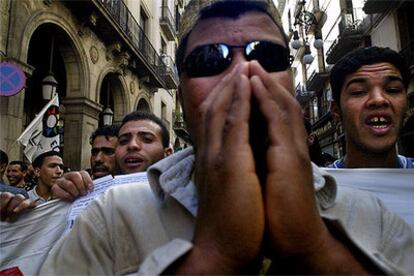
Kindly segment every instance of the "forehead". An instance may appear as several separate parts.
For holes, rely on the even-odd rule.
[[[21,167],[20,164],[10,164],[9,166],[8,164],[8,169],[11,170],[17,170],[21,171]]]
[[[113,136],[106,136],[108,137],[101,135],[103,136],[98,136],[94,139],[93,143],[93,147],[98,147],[106,145],[106,146],[108,145],[115,146],[117,141],[117,137]]]
[[[401,77],[401,73],[400,72],[393,64],[389,63],[379,63],[375,64],[369,65],[364,65],[362,66],[356,71],[347,76],[345,83],[355,78],[359,78],[378,79],[382,79],[389,76],[394,76]]]
[[[45,158],[42,165],[44,165],[52,163],[63,164],[63,161],[61,157],[55,155],[53,156],[49,156],[45,157]]]
[[[255,12],[248,12],[239,16],[238,18],[229,18],[221,17],[204,19],[199,21],[195,26],[189,36],[186,54],[196,47],[202,45],[214,43],[243,44],[255,40],[268,40],[286,46],[284,40],[283,35],[272,19],[265,13],[253,11]]]
[[[140,132],[144,132],[151,133],[155,135],[161,135],[161,127],[157,124],[154,122],[150,120],[136,120],[134,121],[130,121],[126,123],[120,128],[119,132],[119,136],[127,134],[134,134]]]

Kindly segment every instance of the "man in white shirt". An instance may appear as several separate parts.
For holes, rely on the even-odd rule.
[[[52,195],[51,188],[59,178],[61,178],[63,174],[63,161],[59,152],[55,151],[49,151],[41,154],[34,158],[33,165],[34,171],[38,181],[37,185],[33,189],[28,192],[29,195],[29,199],[39,204],[47,201],[52,199]]]
[[[191,1],[182,19],[181,34],[176,60],[180,75],[180,99],[194,147],[181,151],[154,164],[148,170],[149,185],[126,184],[109,190],[95,201],[78,217],[71,232],[53,248],[39,274],[132,274],[137,272],[144,275],[169,274],[258,274],[265,256],[273,262],[268,274],[353,274],[414,272],[411,265],[414,260],[413,235],[409,227],[400,218],[386,210],[377,199],[367,194],[337,187],[333,178],[311,165],[309,157],[301,109],[294,97],[287,41],[271,1]],[[89,185],[89,178],[76,185]]]

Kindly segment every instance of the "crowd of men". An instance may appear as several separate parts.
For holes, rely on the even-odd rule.
[[[389,274],[414,273],[414,235],[407,223],[388,209],[373,195],[350,188],[340,187],[332,176],[311,162],[313,154],[309,147],[302,111],[294,96],[287,39],[274,6],[263,0],[192,1],[187,7],[182,19],[180,36],[176,59],[180,80],[178,94],[193,147],[174,153],[170,147],[169,133],[162,121],[153,114],[137,111],[126,115],[119,126],[102,126],[91,135],[90,171],[63,173],[63,160],[58,152],[40,153],[32,162],[37,184],[25,195],[24,178],[27,169],[19,163],[10,163],[6,170],[2,151],[0,168],[1,178],[5,171],[11,185],[20,190],[0,193],[2,219],[15,220],[18,214],[57,197],[69,202],[93,190],[94,180],[110,175],[147,172],[148,185],[124,185],[110,189],[91,203],[78,217],[72,230],[53,247],[41,270],[41,275],[80,274],[113,275],[139,272],[143,274],[243,274],[274,273],[349,274],[384,273]],[[337,121],[342,123],[346,139],[346,155],[328,166],[336,168],[414,168],[414,159],[397,154],[396,145],[407,108],[407,90],[410,79],[410,71],[399,54],[389,48],[371,47],[356,50],[343,57],[330,72],[333,96],[332,113]]]

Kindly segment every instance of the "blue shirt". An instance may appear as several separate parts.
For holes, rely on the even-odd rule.
[[[8,185],[1,181],[0,182],[0,192],[9,192],[15,194],[21,194],[26,198],[28,198],[29,197],[26,191],[23,189]]]
[[[399,168],[412,169],[414,169],[414,158],[411,158],[400,155],[398,155],[400,165]],[[344,159],[343,158],[335,161],[331,164],[326,167],[330,168],[346,168],[344,161]]]

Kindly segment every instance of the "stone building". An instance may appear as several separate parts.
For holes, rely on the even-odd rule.
[[[311,119],[312,129],[317,135],[323,150],[340,159],[345,153],[345,143],[341,125],[334,122],[330,111],[331,91],[329,83],[329,72],[333,65],[346,53],[358,47],[376,46],[389,47],[403,55],[411,68],[412,77],[414,73],[414,19],[412,15],[414,8],[414,2],[401,0],[391,1],[359,0],[274,0],[281,12],[285,31],[290,36],[293,59],[293,72],[295,77],[296,95],[302,106],[305,114]],[[411,82],[408,90],[409,108],[398,146],[400,153],[409,156],[414,156],[414,78],[411,78]]]
[[[8,97],[0,96],[0,148],[7,152],[11,159],[23,159],[22,147],[15,142],[20,134],[47,102],[42,95],[42,86],[51,74],[57,82],[61,116],[61,144],[65,165],[75,170],[89,167],[89,136],[98,126],[103,124],[103,111],[108,107],[113,113],[113,123],[120,122],[125,114],[135,110],[145,110],[153,112],[164,120],[170,130],[172,142],[177,138],[173,130],[173,114],[180,114],[175,96],[178,83],[178,79],[173,58],[177,43],[177,23],[186,1],[182,0],[86,0],[80,1],[46,0],[1,0],[0,4],[1,26],[0,53],[1,61],[15,64],[22,68],[27,78],[25,88],[18,94]]]

